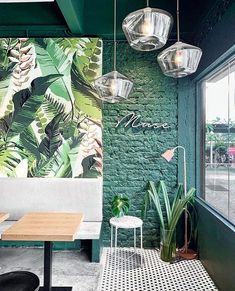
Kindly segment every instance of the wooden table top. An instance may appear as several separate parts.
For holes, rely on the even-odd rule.
[[[74,213],[52,212],[34,212],[32,213],[27,213],[19,220],[7,230],[2,234],[2,240],[28,241],[74,241],[76,233],[78,232],[81,223],[83,219],[83,213]]]
[[[9,213],[6,213],[0,212],[0,223],[4,221],[9,218]]]

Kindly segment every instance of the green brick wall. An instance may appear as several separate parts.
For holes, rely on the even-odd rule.
[[[136,51],[130,48],[128,44],[124,42],[119,42],[117,59],[119,72],[129,77],[134,83],[134,89],[130,95],[129,101],[117,104],[104,104],[103,117],[104,173],[104,217],[103,240],[105,245],[110,244],[110,231],[109,220],[111,216],[111,211],[110,206],[112,198],[115,194],[124,194],[129,196],[131,203],[130,215],[134,215],[139,217],[146,185],[148,180],[155,180],[164,179],[171,190],[176,186],[177,172],[176,160],[171,163],[167,163],[159,156],[163,151],[176,145],[178,140],[177,129],[177,81],[171,78],[165,77],[160,70],[156,60],[158,52],[152,52],[144,53]],[[115,126],[120,117],[124,116],[129,112],[134,112],[142,115],[142,121],[159,123],[166,122],[171,126],[171,130],[136,129],[120,127],[115,129]],[[152,247],[158,245],[159,231],[159,224],[153,211],[150,217],[144,221],[144,247]],[[113,70],[111,61],[113,56],[112,43],[104,41],[103,66],[103,72],[106,73]],[[132,244],[132,232],[126,231],[120,231],[119,236],[119,243],[126,246]]]

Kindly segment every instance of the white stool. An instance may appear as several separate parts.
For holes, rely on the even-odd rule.
[[[116,263],[116,258],[117,238],[117,232],[119,228],[128,229],[134,229],[134,248],[136,252],[136,228],[140,228],[140,236],[141,242],[140,240],[141,256],[141,267],[142,265],[142,254],[143,246],[142,229],[143,221],[139,218],[132,216],[124,216],[117,218],[118,217],[114,217],[110,219],[111,231],[111,251],[113,247],[113,226],[115,229],[115,243],[114,248],[115,261]]]

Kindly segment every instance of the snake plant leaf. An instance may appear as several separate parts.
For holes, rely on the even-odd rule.
[[[77,110],[85,113],[91,120],[100,124],[101,123],[102,115],[101,109],[102,107],[102,103],[96,91],[87,80],[85,75],[83,71],[84,66],[84,60],[78,55],[74,54],[72,66],[71,71],[72,91],[75,99],[75,106]]]
[[[44,99],[44,95],[48,87],[55,81],[62,76],[58,74],[53,75],[49,75],[44,77],[39,77],[33,80],[31,84],[31,88],[23,89],[18,92],[14,94],[13,99],[14,106],[14,110],[10,127],[8,133],[9,136],[19,134],[25,130],[25,128],[29,126],[35,119],[36,113],[38,109],[41,105]]]
[[[168,194],[165,183],[162,181],[160,181],[161,187],[161,189],[163,193],[163,195],[162,195],[164,200],[167,217],[167,219],[168,225],[171,218],[171,208],[169,199]]]
[[[161,184],[160,182],[157,183],[156,188],[153,181],[149,181],[149,187],[148,191],[150,198],[155,206],[157,210],[159,217],[162,229],[165,226],[163,212],[161,206],[160,196]]]
[[[172,209],[174,209],[176,201],[182,197],[184,192],[183,185],[180,183],[178,186],[178,188],[172,204]]]
[[[43,154],[46,157],[50,159],[61,145],[62,143],[62,137],[61,135],[59,126],[62,119],[62,113],[60,113],[53,118],[51,122],[49,122],[45,129],[46,136],[41,142],[39,146],[39,152]]]
[[[50,90],[56,95],[68,101],[72,99],[72,95],[71,97],[69,88],[70,86],[69,79],[65,78],[69,76],[71,67],[71,63],[67,56],[66,56],[64,52],[54,40],[50,38],[46,38],[42,39],[36,38],[35,41],[35,48],[37,55],[37,62],[43,74],[43,75],[54,74],[61,74],[63,77],[57,80],[50,86]]]
[[[172,209],[172,216],[171,220],[169,224],[169,228],[171,229],[175,229],[179,220],[181,216],[188,204],[192,202],[194,199],[195,194],[196,190],[193,188],[192,188],[185,194],[187,195],[180,198],[177,200],[176,201],[174,209]]]
[[[146,217],[147,213],[147,211],[150,209],[151,205],[151,201],[148,193],[146,190],[144,197],[144,202],[141,208],[141,215],[142,219]]]
[[[154,182],[150,181],[148,190],[146,195],[149,195],[147,200],[145,196],[144,200],[144,204],[149,203],[148,199],[151,200],[155,206],[158,215],[160,220],[161,227],[163,230],[166,229],[175,230],[178,222],[184,210],[188,204],[193,202],[195,194],[195,189],[191,188],[184,197],[183,193],[183,188],[180,184],[176,195],[171,206],[166,188],[164,181],[159,181],[155,186]],[[164,210],[168,208],[169,214],[166,218],[164,215]],[[161,195],[163,199],[161,202]]]

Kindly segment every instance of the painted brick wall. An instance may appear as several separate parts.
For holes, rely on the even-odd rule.
[[[110,206],[112,198],[115,194],[124,194],[129,196],[131,204],[131,208],[129,214],[140,217],[141,208],[146,185],[148,180],[155,180],[164,179],[171,188],[176,186],[177,171],[176,160],[172,163],[167,163],[159,156],[165,149],[173,147],[177,144],[177,83],[174,79],[165,77],[161,72],[156,60],[157,53],[146,53],[138,52],[130,48],[128,44],[124,42],[118,42],[118,55],[117,59],[119,72],[129,77],[134,83],[134,89],[130,95],[129,101],[117,104],[109,104],[105,103],[103,113],[104,173],[104,233],[103,237],[105,246],[110,243],[110,229],[108,221],[112,215]],[[159,123],[168,122],[171,127],[171,130],[136,129],[120,127],[114,128],[119,118],[124,116],[129,112],[134,112],[142,115],[142,121]],[[152,247],[158,245],[159,231],[159,225],[154,213],[152,211],[146,220],[145,218],[143,233],[145,247]],[[112,43],[105,40],[104,44],[103,67],[103,72],[106,73],[112,70]],[[119,236],[119,243],[126,246],[132,244],[132,232],[126,231],[120,231]]]

